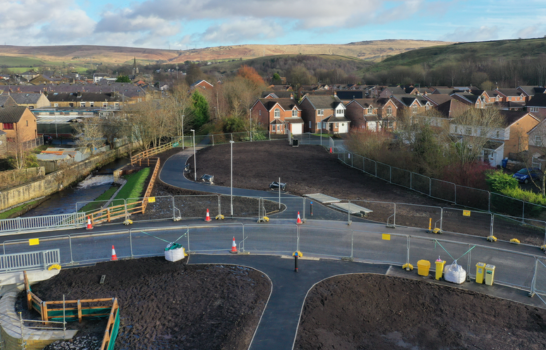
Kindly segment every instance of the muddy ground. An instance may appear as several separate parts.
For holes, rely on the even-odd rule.
[[[270,293],[271,287],[269,279],[260,272],[244,267],[217,265],[187,265],[182,261],[171,263],[160,257],[101,263],[91,267],[64,269],[55,278],[32,285],[32,291],[43,300],[62,300],[63,293],[71,300],[94,298],[117,297],[121,308],[121,323],[115,349],[247,349],[249,345]],[[106,275],[105,284],[98,284],[102,275]],[[101,340],[104,333],[104,326],[99,334]],[[79,327],[78,323],[70,323],[71,327]],[[89,332],[83,332],[85,336],[90,336]],[[27,304],[21,303],[24,309]],[[34,312],[36,319],[38,314]]]
[[[375,275],[346,275],[332,278],[318,284],[310,292],[305,303],[296,340],[295,349],[305,350],[328,349],[422,350],[486,349],[507,350],[546,349],[546,310],[463,290],[428,283],[420,281]]]
[[[393,205],[373,202],[397,202],[396,224],[427,229],[431,218],[434,225],[442,215],[439,208],[420,207],[400,204],[405,203],[448,208],[443,213],[444,223],[443,230],[486,237],[490,235],[491,216],[473,211],[469,218],[464,216],[460,208],[449,203],[431,198],[399,186],[393,185],[342,164],[337,158],[337,154],[329,154],[321,146],[307,145],[292,147],[283,141],[256,143],[237,143],[233,145],[234,186],[240,188],[267,190],[270,183],[281,177],[281,181],[287,183],[287,189],[289,193],[300,195],[315,193],[321,193],[342,199],[349,199],[358,205],[374,210],[369,216],[370,220],[384,223],[393,222]],[[198,173],[214,174],[216,185],[228,185],[230,178],[230,145],[221,145],[198,150]],[[544,241],[544,230],[522,225],[517,221],[495,218],[494,235],[499,239],[508,241],[513,238],[518,238],[522,243],[541,245]]]

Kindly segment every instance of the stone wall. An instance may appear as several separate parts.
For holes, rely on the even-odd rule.
[[[133,146],[131,145],[126,145],[116,149],[105,152],[73,165],[69,166],[65,169],[56,171],[52,173],[45,175],[42,179],[12,188],[0,191],[0,210],[15,206],[31,200],[52,194],[87,176],[90,172],[96,168],[115,160],[117,158],[127,155]]]
[[[35,181],[45,176],[45,167],[37,167],[35,168],[31,168],[16,170],[4,171],[0,172],[0,190],[11,188],[15,187],[28,182]]]

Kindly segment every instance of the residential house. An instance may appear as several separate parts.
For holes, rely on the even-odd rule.
[[[395,102],[390,99],[385,98],[373,99],[367,98],[369,99],[360,99],[354,100],[346,104],[345,117],[351,121],[351,129],[376,131],[387,130],[394,130],[396,127],[396,115],[398,108]]]
[[[28,81],[29,81],[39,76],[40,74],[34,71],[35,70],[31,70],[20,74],[21,77]]]
[[[209,90],[213,88],[214,86],[210,83],[205,80],[199,80],[190,86],[190,90],[192,90],[196,88],[199,88],[203,90]]]
[[[21,143],[33,140],[37,138],[37,127],[36,118],[32,112],[26,107],[22,106],[14,107],[0,108],[0,130],[6,133],[7,142]]]
[[[527,102],[531,100],[536,94],[543,94],[546,90],[546,88],[542,87],[532,86],[520,86],[516,88],[518,89],[517,90],[521,92],[525,95],[526,99],[524,100]]]
[[[463,103],[476,108],[485,108],[486,106],[485,98],[481,95],[475,95],[471,93],[458,92],[450,95],[453,99],[454,98]]]
[[[484,160],[486,160],[493,166],[500,165],[503,158],[508,158],[510,153],[515,154],[528,150],[529,146],[528,133],[540,123],[540,119],[531,113],[520,111],[499,111],[503,119],[503,125],[499,128],[488,131],[488,135],[482,135],[482,129],[466,125],[451,124],[450,128],[450,133],[455,136],[464,137],[481,137],[486,136],[488,140],[484,148],[483,154]]]
[[[294,96],[293,92],[291,91],[266,91],[262,92],[261,98],[275,98],[273,99],[280,98],[293,98]]]
[[[402,88],[398,86],[389,86],[391,87],[386,87],[380,92],[379,97],[380,98],[389,98],[396,94],[397,95],[402,95],[406,94],[406,89]]]
[[[341,100],[345,102],[348,102],[357,99],[361,99],[365,98],[365,96],[364,91],[354,90],[346,90],[342,91],[335,91],[335,95]]]
[[[258,99],[252,107],[251,110],[251,117],[256,119],[262,126],[267,127],[271,134],[285,134],[290,130],[294,135],[302,134],[304,121],[301,117],[301,110],[298,106],[296,101],[292,98],[265,98],[263,99]]]
[[[7,135],[5,131],[0,130],[0,158],[3,158],[7,153]]]
[[[8,74],[0,74],[0,80],[10,80],[10,75]]]
[[[328,96],[306,95],[299,104],[299,107],[302,111],[302,118],[305,122],[304,127],[304,132],[309,132],[313,133],[322,132],[335,133],[333,134],[344,133],[348,133],[350,121],[345,116],[346,107],[337,96]]]
[[[96,73],[94,74],[93,75],[93,81],[94,83],[98,83],[100,81],[104,79],[106,82],[106,78],[108,78],[110,77],[109,74],[103,73]]]
[[[527,103],[527,110],[542,119],[546,118],[546,94],[535,94],[533,98],[528,102]]]
[[[50,103],[46,95],[42,93],[12,93],[10,95],[17,104],[18,106],[22,106],[27,107],[30,109],[34,109],[46,107],[50,107]]]
[[[541,122],[528,132],[529,154],[531,158],[532,167],[535,167],[543,170],[546,162],[546,119],[543,119]]]
[[[446,118],[453,118],[464,111],[471,107],[461,102],[456,99],[450,99],[434,107],[437,110]],[[438,96],[440,95],[435,95]]]
[[[430,100],[426,100],[425,96],[421,96],[406,94],[401,95],[393,95],[392,97],[393,101],[397,104],[398,108],[402,110],[406,108],[410,110],[411,115],[415,115],[422,114],[431,109],[433,105]]]
[[[12,107],[16,107],[17,105],[16,101],[9,95],[0,95],[0,108]]]
[[[527,96],[522,92],[516,88],[500,88],[502,89],[497,88],[496,90],[499,94],[501,98],[501,102],[525,102]]]
[[[293,91],[292,87],[289,85],[271,85],[267,87],[268,90],[279,91]]]
[[[134,101],[124,98],[124,96],[114,92],[108,93],[96,93],[78,92],[76,93],[54,93],[49,95],[50,107],[68,108],[106,108],[119,109],[129,102],[134,103]]]

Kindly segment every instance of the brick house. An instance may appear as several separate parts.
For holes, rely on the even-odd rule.
[[[199,80],[190,86],[190,90],[192,90],[196,88],[199,88],[203,90],[211,90],[214,86],[210,83],[205,80]]]
[[[271,134],[285,134],[290,130],[294,135],[302,134],[304,121],[301,117],[301,111],[294,99],[288,98],[279,98],[275,99],[271,98],[267,98],[263,99],[258,99],[251,108],[251,117],[255,118],[261,125],[267,128]]]
[[[494,91],[498,92],[501,98],[501,102],[525,102],[527,97],[525,94],[516,88],[506,88],[498,89],[498,88]]]
[[[529,151],[531,159],[532,167],[536,167],[543,170],[546,162],[546,119],[543,119],[541,122],[528,132],[528,137]]]
[[[51,105],[46,95],[42,93],[12,93],[10,95],[17,104],[19,106],[27,107],[30,109],[34,109],[48,107]]]
[[[527,110],[542,119],[546,118],[546,94],[535,94],[533,98],[526,104],[527,108]]]
[[[0,130],[0,158],[1,158],[6,155],[7,151],[7,136],[6,132]]]
[[[486,103],[485,98],[483,95],[477,95],[470,93],[464,93],[459,92],[449,95],[453,98],[463,103],[476,108],[484,108],[486,107]]]
[[[313,133],[322,132],[335,133],[333,134],[344,133],[348,133],[350,121],[345,116],[346,107],[337,96],[306,95],[299,104],[299,107],[302,111],[302,118],[304,121],[304,132],[309,132]]]
[[[383,98],[377,99],[356,99],[346,104],[346,108],[345,117],[351,121],[351,129],[377,131],[386,130],[393,131],[396,127],[396,115],[398,108],[396,104],[391,99]]]
[[[394,103],[396,103],[399,109],[403,109],[408,108],[411,112],[412,115],[416,115],[424,113],[433,107],[433,105],[430,100],[427,100],[425,96],[419,96],[407,94],[402,95],[393,95],[392,98]]]
[[[7,143],[14,142],[18,142],[20,143],[33,140],[37,138],[37,125],[36,118],[32,112],[26,107],[19,106],[17,107],[0,108],[0,130],[6,133]]]
[[[491,130],[487,136],[488,142],[484,148],[483,153],[484,159],[489,161],[490,165],[495,166],[501,164],[501,160],[508,157],[510,153],[518,153],[528,150],[529,146],[529,132],[540,123],[540,119],[531,113],[520,111],[505,111],[503,110],[499,112],[503,118],[503,126],[499,128]],[[462,137],[467,137],[480,136],[480,128],[463,125],[451,124],[450,129],[450,133],[455,136]]]
[[[542,87],[532,86],[520,86],[516,88],[518,91],[523,93],[526,97],[525,101],[528,102],[536,95],[539,94],[543,94],[546,90],[546,88]]]

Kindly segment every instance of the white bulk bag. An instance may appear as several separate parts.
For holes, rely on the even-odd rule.
[[[463,266],[458,265],[456,260],[450,265],[445,266],[444,274],[444,278],[446,281],[458,284],[462,284],[466,279],[466,271],[461,267]]]
[[[185,253],[185,249],[181,246],[175,243],[173,247],[173,243],[169,243],[166,248],[165,251],[165,259],[168,261],[175,262],[184,259],[186,255]]]

